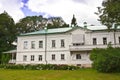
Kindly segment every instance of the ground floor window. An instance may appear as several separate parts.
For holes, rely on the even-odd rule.
[[[55,60],[55,54],[52,54],[52,60]]]
[[[31,61],[34,61],[34,55],[31,55]]]
[[[61,60],[65,60],[65,54],[61,54]]]
[[[23,55],[23,61],[27,61],[27,55]]]
[[[76,54],[76,59],[81,59],[81,54]]]
[[[39,61],[42,61],[42,55],[39,55],[38,58]]]

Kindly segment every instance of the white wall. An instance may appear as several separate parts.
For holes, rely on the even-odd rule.
[[[61,34],[48,34],[46,38],[47,38],[47,45],[46,56],[48,64],[68,64],[72,65],[81,64],[91,64],[92,62],[91,60],[90,62],[89,55],[91,54],[85,51],[80,51],[82,49],[79,49],[79,51],[76,51],[71,52],[70,49],[70,44],[71,46],[73,41],[72,36],[76,34],[84,35],[85,45],[80,45],[81,46],[85,47],[86,44],[87,45],[91,45],[92,47],[93,43],[93,38],[96,38],[97,40],[97,45],[103,45],[103,37],[106,37],[107,39],[107,43],[112,42],[113,45],[114,41],[114,36],[113,32],[97,31],[93,32],[89,31],[89,32],[83,29],[78,28],[78,29],[73,30],[73,31]],[[35,35],[33,36],[19,36],[18,39],[17,53],[16,64],[45,64],[45,35]],[[116,43],[118,44],[119,42],[118,37],[120,37],[120,32],[116,32]],[[24,49],[23,47],[24,41],[28,41],[28,49]],[[81,54],[82,59],[78,60],[76,60],[76,55],[77,53]],[[65,41],[65,46],[63,49],[61,46],[61,39],[64,39]],[[35,41],[35,49],[31,49],[31,41]],[[54,48],[50,47],[52,46],[52,40],[55,40],[56,42],[56,47]],[[43,55],[43,61],[38,61],[38,55]],[[43,48],[39,48],[39,41],[40,41],[43,40]],[[57,55],[56,56],[56,60],[51,60],[52,57],[50,56],[53,54]],[[25,63],[23,60],[23,55],[27,55],[27,60]],[[35,57],[35,61],[31,61],[30,59],[31,55],[34,55]],[[61,60],[61,54],[65,54],[65,60]],[[79,35],[78,37],[80,37]],[[81,38],[83,38],[82,36]]]

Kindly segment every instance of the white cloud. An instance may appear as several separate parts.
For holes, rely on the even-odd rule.
[[[4,11],[8,12],[9,15],[12,16],[12,17],[15,21],[16,22],[20,19],[24,17],[24,15],[20,8],[24,5],[21,3],[21,0],[0,0],[0,13],[3,13]]]
[[[44,12],[49,14],[53,16],[61,16],[66,22],[70,24],[71,22],[72,16],[74,13],[77,19],[77,23],[80,24],[86,21],[87,23],[92,24],[98,25],[99,24],[98,20],[97,22],[98,16],[93,13],[97,11],[97,8],[96,7],[100,6],[102,1],[103,0],[87,0],[81,1],[83,0],[77,0],[77,3],[76,0],[29,0],[27,4],[28,8],[32,11],[37,12]]]

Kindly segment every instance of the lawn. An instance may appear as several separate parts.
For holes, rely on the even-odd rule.
[[[120,80],[120,73],[100,73],[95,70],[91,69],[85,69],[72,71],[64,70],[12,70],[4,69],[0,69],[0,80]]]

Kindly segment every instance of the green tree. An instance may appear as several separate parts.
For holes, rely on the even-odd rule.
[[[120,50],[119,52],[120,48],[115,48],[109,47],[106,49],[99,49],[97,48],[92,50],[90,57],[90,58],[93,62],[93,69],[94,67],[97,71],[104,72],[120,72]]]
[[[9,16],[7,12],[3,12],[5,13],[1,13],[0,16],[0,63],[1,61],[1,55],[2,57],[1,53],[7,50],[9,50],[15,48],[15,47],[12,43],[15,41],[16,37],[16,30],[14,21],[11,16]]]
[[[118,25],[120,24],[120,0],[104,0],[102,3],[102,8],[100,7],[98,7],[98,12],[95,13],[99,16],[99,19],[98,19],[102,24],[107,26],[109,30],[110,29],[111,29],[113,25],[113,24]],[[116,28],[116,27],[117,26],[113,27]]]
[[[71,26],[76,26],[77,24],[76,19],[74,14],[73,17],[71,21]]]
[[[65,21],[60,17],[51,17],[49,18],[48,19],[48,23],[47,21],[48,25],[47,25],[49,29],[52,28],[58,28],[69,27],[69,25],[65,23]]]
[[[5,13],[0,14],[0,52],[10,49],[14,46],[12,44],[13,42],[14,40],[15,42],[16,34],[16,30],[14,20],[9,16],[7,12],[3,12]]]
[[[42,29],[43,29],[47,22],[47,19],[42,17],[43,16],[28,16],[22,19],[17,23],[16,24],[18,34],[30,32],[36,31]]]
[[[98,7],[98,12],[94,13],[96,14],[100,17],[99,18],[98,20],[104,25],[106,25],[109,31],[113,31],[114,33],[114,44],[116,44],[115,33],[118,26],[119,24],[120,26],[120,0],[104,0],[102,3],[102,7]]]

